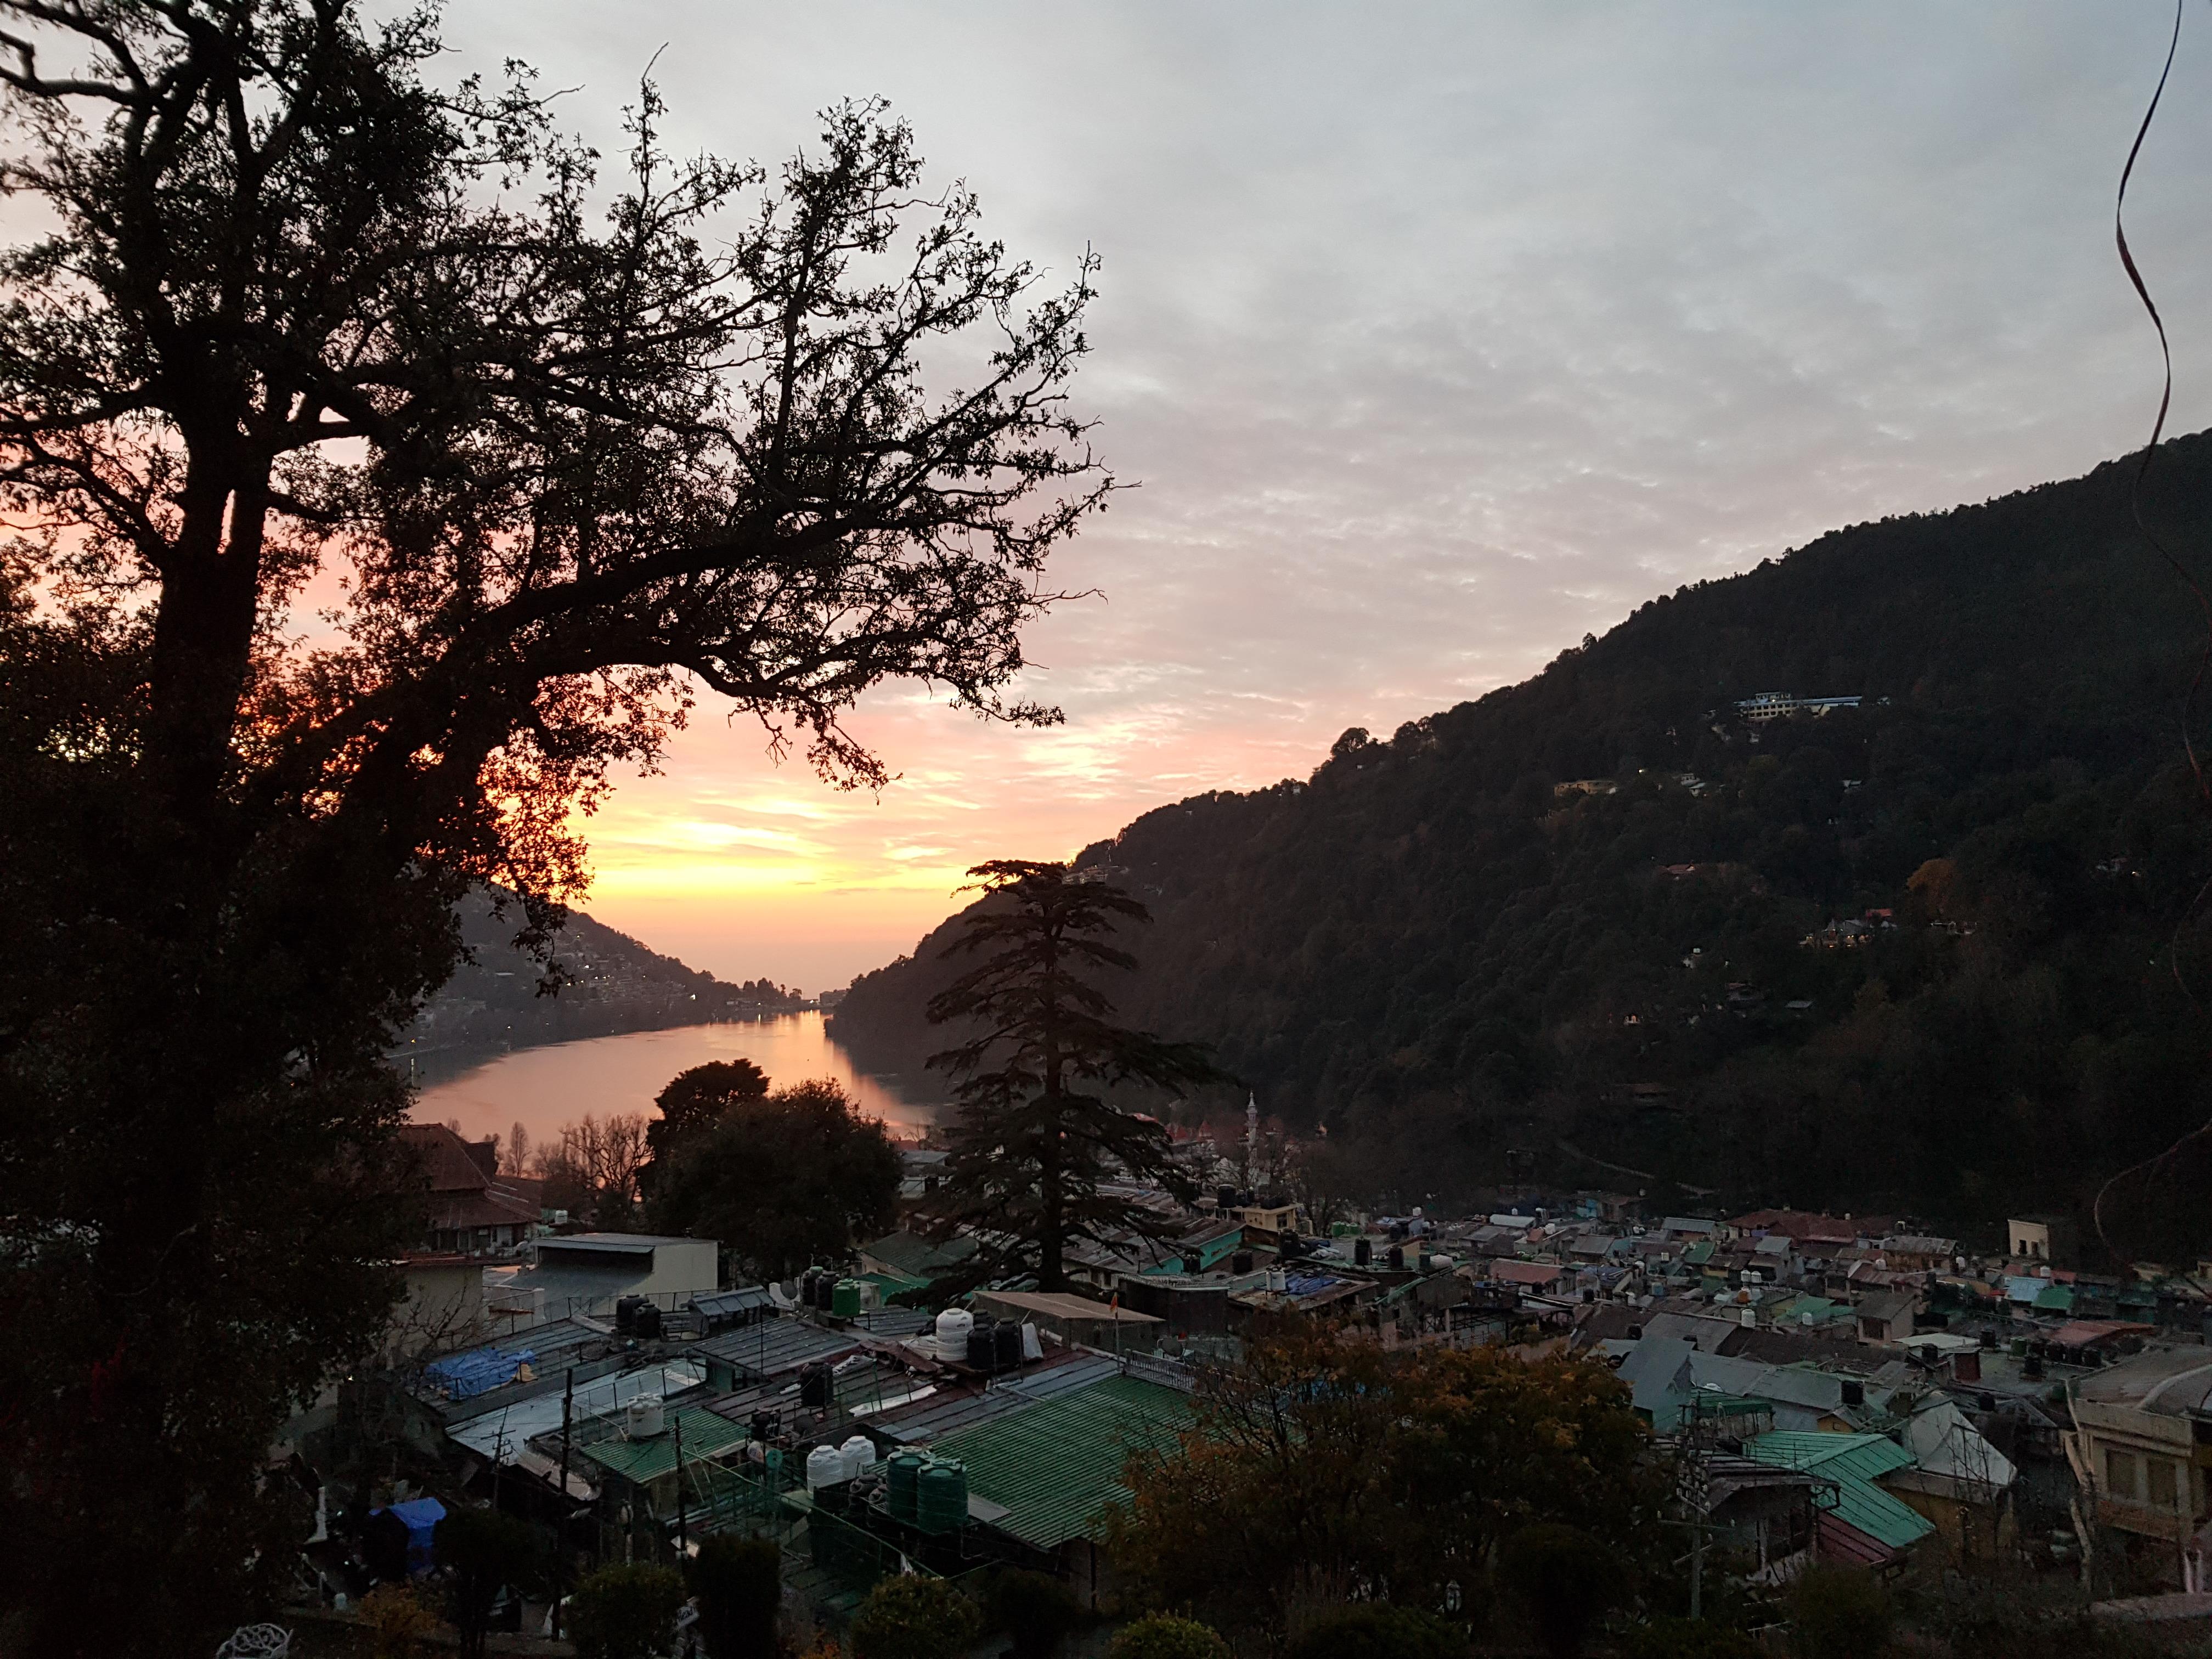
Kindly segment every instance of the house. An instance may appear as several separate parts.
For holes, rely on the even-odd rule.
[[[1914,1316],[1920,1304],[1919,1296],[1911,1291],[1891,1291],[1866,1295],[1852,1310],[1860,1340],[1876,1344],[1902,1344],[1912,1336]]]
[[[1668,1240],[1714,1241],[1721,1236],[1721,1224],[1711,1218],[1671,1216],[1664,1218],[1661,1229],[1662,1236]]]
[[[714,1240],[641,1234],[592,1232],[540,1239],[534,1247],[535,1262],[495,1287],[492,1297],[496,1310],[528,1322],[578,1316],[606,1317],[614,1315],[617,1302],[628,1297],[644,1297],[665,1311],[673,1311],[720,1288],[719,1245]]]
[[[1497,1259],[1475,1265],[1470,1271],[1495,1282],[1510,1285],[1535,1294],[1558,1294],[1572,1276],[1572,1269],[1565,1264]]]
[[[2070,1218],[2043,1215],[2008,1219],[2007,1224],[2008,1254],[2014,1258],[2028,1258],[2056,1267],[2070,1267],[2075,1265],[2076,1243],[2075,1225]]]
[[[404,1364],[428,1355],[449,1352],[481,1340],[486,1324],[483,1263],[473,1256],[428,1251],[408,1254],[399,1260],[404,1292],[379,1349],[388,1363]]]
[[[902,1229],[861,1246],[858,1253],[862,1273],[895,1282],[896,1288],[921,1290],[961,1267],[975,1255],[979,1247],[975,1239],[963,1237],[941,1242],[933,1241]]]
[[[1818,1515],[1815,1554],[1828,1562],[1879,1568],[1891,1565],[1935,1530],[1935,1524],[1881,1485],[1882,1478],[1915,1467],[1913,1454],[1884,1436],[1867,1433],[1814,1433],[1775,1431],[1745,1443],[1744,1455],[1755,1461],[1801,1472],[1832,1484],[1835,1498]]]
[[[2205,1463],[2212,1459],[2212,1352],[2199,1346],[2148,1352],[2081,1378],[2069,1387],[2075,1429],[2063,1438],[2068,1457],[2083,1492],[2094,1494],[2097,1521],[2144,1542],[2138,1552],[2149,1564],[2179,1566],[2182,1553],[2212,1518]],[[2200,1583],[2185,1588],[2212,1589]]]
[[[988,1313],[1003,1321],[1033,1323],[1063,1343],[1123,1352],[1149,1352],[1157,1347],[1165,1322],[1158,1316],[1072,1294],[994,1291],[977,1292],[971,1303],[977,1315]]]
[[[1996,1558],[2011,1547],[2014,1516],[2008,1501],[2018,1476],[2018,1469],[1949,1399],[1931,1397],[1913,1412],[1899,1436],[1899,1443],[1914,1457],[1914,1467],[1896,1470],[1882,1479],[1886,1488],[1928,1519],[1964,1553],[1986,1559]]]
[[[1880,1242],[1881,1257],[1890,1270],[1902,1272],[1948,1272],[1954,1266],[1959,1253],[1957,1240],[1924,1235],[1902,1234],[1883,1237]]]
[[[406,1124],[399,1131],[400,1141],[428,1193],[426,1246],[433,1254],[480,1255],[511,1253],[537,1232],[541,1214],[534,1194],[526,1196],[499,1179],[494,1142],[468,1142],[445,1124]]]

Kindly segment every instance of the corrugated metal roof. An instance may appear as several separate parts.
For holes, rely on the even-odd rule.
[[[558,1433],[563,1417],[564,1390],[557,1388],[447,1427],[447,1434],[454,1442],[507,1463],[514,1463],[532,1437]],[[639,1395],[649,1393],[671,1398],[698,1386],[703,1380],[703,1369],[678,1360],[577,1384],[573,1400],[572,1423],[585,1424],[594,1415],[617,1410]]]
[[[935,1443],[938,1455],[958,1458],[965,1467],[971,1492],[1003,1507],[1008,1513],[994,1523],[1001,1530],[1042,1550],[1089,1534],[1105,1509],[1127,1496],[1121,1475],[1131,1450],[1165,1446],[1189,1419],[1189,1401],[1178,1391],[1129,1377],[1115,1376],[944,1437]]]
[[[594,1443],[575,1446],[574,1455],[587,1458],[641,1486],[670,1473],[674,1468],[678,1419],[681,1422],[681,1442],[687,1458],[711,1454],[746,1440],[749,1431],[702,1406],[667,1409],[664,1433],[649,1440],[632,1441],[619,1435]]]
[[[701,1340],[686,1352],[709,1356],[725,1362],[746,1376],[772,1376],[818,1360],[837,1358],[858,1351],[861,1342],[851,1333],[830,1331],[795,1319],[771,1318],[746,1328]]]
[[[1835,1517],[1892,1550],[1903,1550],[1933,1531],[1932,1522],[1875,1484],[1880,1475],[1917,1465],[1912,1455],[1891,1440],[1878,1435],[1784,1431],[1762,1436],[1745,1444],[1746,1454],[1761,1462],[1810,1473],[1837,1482],[1839,1496]]]
[[[1043,1400],[1063,1396],[1120,1373],[1121,1366],[1112,1356],[1101,1353],[1078,1352],[1057,1364],[1048,1364],[1018,1376],[1006,1378],[999,1384],[999,1389],[1031,1400]]]
[[[774,1307],[765,1286],[750,1286],[694,1296],[690,1305],[694,1310],[708,1318],[727,1317]]]
[[[871,1413],[865,1425],[871,1431],[902,1444],[932,1443],[943,1437],[1036,1404],[1036,1400],[1002,1389],[937,1395],[880,1413]]]

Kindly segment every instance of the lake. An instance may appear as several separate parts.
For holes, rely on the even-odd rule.
[[[537,1146],[556,1140],[562,1126],[586,1115],[653,1112],[653,1098],[677,1073],[709,1061],[744,1057],[762,1067],[775,1087],[819,1077],[836,1079],[867,1113],[909,1134],[936,1120],[941,1088],[933,1073],[911,1096],[900,1086],[908,1079],[861,1073],[825,1031],[820,1012],[805,1012],[601,1037],[512,1051],[423,1088],[412,1115],[417,1121],[458,1122],[465,1138],[507,1137],[520,1121]]]

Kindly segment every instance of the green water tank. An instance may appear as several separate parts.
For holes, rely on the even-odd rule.
[[[887,1501],[890,1516],[895,1520],[913,1523],[917,1519],[919,1477],[930,1460],[919,1450],[905,1449],[893,1454],[886,1463]]]
[[[859,1280],[853,1279],[842,1279],[836,1283],[831,1296],[830,1310],[833,1316],[849,1319],[857,1317],[861,1310],[861,1285]]]
[[[963,1465],[957,1460],[945,1459],[931,1462],[919,1474],[918,1524],[923,1532],[939,1534],[958,1531],[968,1521],[968,1484]]]

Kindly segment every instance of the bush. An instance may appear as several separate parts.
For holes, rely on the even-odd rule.
[[[1873,1659],[1887,1649],[1892,1615],[1887,1593],[1871,1574],[1858,1569],[1817,1565],[1807,1569],[1791,1585],[1784,1602],[1792,1624],[1791,1650],[1802,1659]]]
[[[437,1617],[422,1603],[411,1588],[402,1584],[383,1584],[369,1591],[358,1604],[361,1623],[371,1632],[375,1659],[413,1659],[438,1626]]]
[[[580,1582],[568,1611],[566,1628],[580,1659],[648,1659],[673,1644],[675,1618],[684,1600],[683,1579],[673,1569],[640,1564],[605,1565]]]
[[[520,1587],[534,1577],[538,1553],[538,1536],[526,1522],[487,1508],[456,1507],[438,1521],[433,1534],[434,1554],[440,1567],[447,1571],[447,1614],[459,1634],[463,1659],[480,1659],[495,1601],[503,1587]]]
[[[1581,1653],[1591,1624],[1616,1601],[1618,1565],[1612,1553],[1592,1535],[1569,1526],[1545,1523],[1523,1528],[1507,1541],[1503,1554],[1503,1577],[1529,1612],[1542,1647],[1556,1659],[1570,1659]]]
[[[902,1574],[882,1580],[862,1605],[849,1628],[854,1659],[954,1659],[981,1634],[981,1620],[973,1603],[942,1580]]]
[[[1075,1595],[1058,1578],[1042,1572],[1008,1568],[995,1575],[989,1591],[988,1616],[993,1626],[1008,1632],[1015,1659],[1050,1659],[1066,1636],[1083,1620],[1083,1607]]]
[[[1624,1647],[1628,1659],[1759,1659],[1759,1648],[1746,1632],[1708,1620],[1660,1616],[1632,1631]]]
[[[777,1622],[782,1595],[781,1547],[773,1540],[744,1538],[731,1534],[713,1534],[702,1540],[696,1555],[687,1564],[685,1578],[699,1605],[699,1635],[708,1659],[753,1659],[777,1653]]]
[[[1231,1651],[1224,1639],[1209,1627],[1194,1620],[1164,1614],[1151,1614],[1131,1624],[1115,1636],[1109,1650],[1109,1659],[1232,1659]]]
[[[1289,1648],[1289,1659],[1465,1659],[1468,1646],[1463,1635],[1434,1615],[1380,1603],[1360,1603],[1328,1609],[1308,1622]]]

